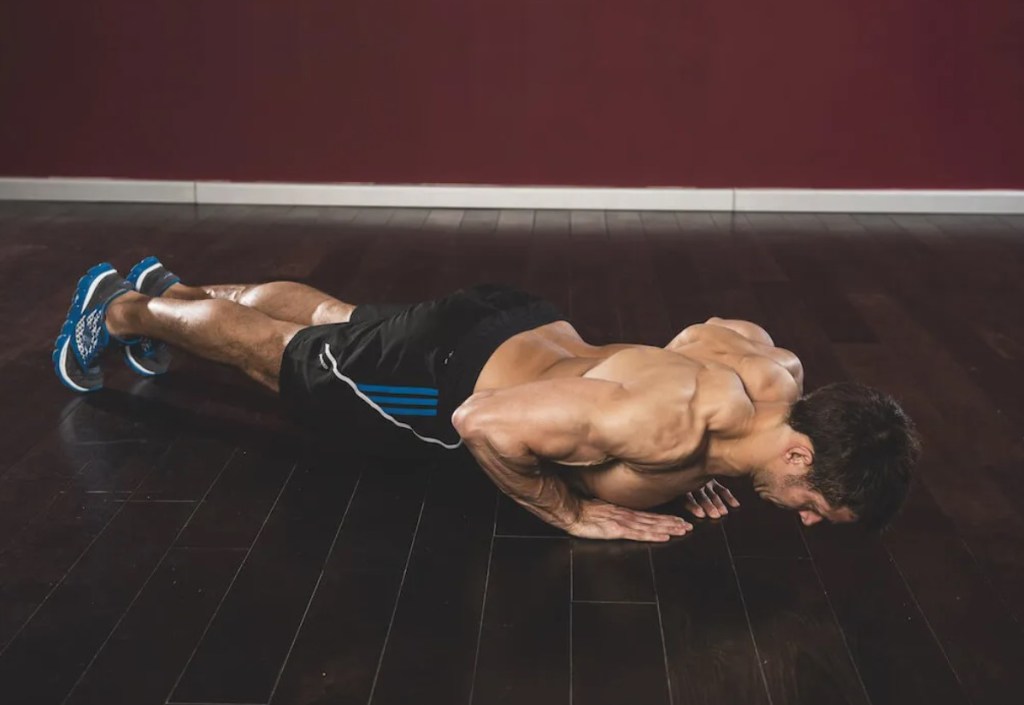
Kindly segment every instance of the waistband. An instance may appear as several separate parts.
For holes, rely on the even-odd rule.
[[[495,350],[504,342],[515,335],[560,320],[567,320],[554,305],[540,298],[526,304],[493,313],[475,324],[457,343],[447,363],[444,377],[445,395],[451,402],[453,409],[471,396],[480,372]]]

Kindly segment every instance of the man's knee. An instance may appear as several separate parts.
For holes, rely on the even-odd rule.
[[[242,305],[252,308],[258,308],[261,301],[272,295],[273,286],[276,282],[271,283],[242,286],[237,292],[233,300]]]
[[[253,308],[259,308],[273,301],[278,305],[296,299],[298,294],[303,294],[304,286],[296,282],[288,281],[273,281],[264,283],[248,285],[239,288],[235,299],[237,303]]]
[[[314,310],[311,317],[311,321],[313,325],[320,325],[340,323],[349,323],[354,306],[348,305],[333,299],[328,299],[318,304]]]

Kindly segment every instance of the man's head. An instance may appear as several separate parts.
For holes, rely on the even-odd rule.
[[[882,529],[897,513],[908,491],[912,469],[920,455],[920,442],[913,423],[893,397],[866,386],[852,383],[836,383],[820,388],[798,400],[789,410],[788,425],[792,432],[782,454],[754,476],[755,488],[763,498],[782,507],[798,511],[804,524],[809,525],[825,519],[835,522],[860,521],[870,529]]]

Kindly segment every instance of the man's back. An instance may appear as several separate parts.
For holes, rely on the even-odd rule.
[[[799,361],[790,351],[775,347],[766,332],[749,322],[714,319],[689,327],[664,348],[636,345],[589,346],[567,322],[557,322],[513,337],[497,349],[479,376],[476,392],[525,386],[535,394],[521,396],[518,404],[547,403],[545,389],[557,394],[555,386],[542,383],[576,378],[614,385],[624,390],[618,414],[614,402],[603,406],[595,400],[593,414],[603,415],[611,446],[594,453],[576,448],[575,453],[561,457],[556,453],[547,453],[548,470],[560,472],[577,490],[615,504],[637,508],[651,507],[704,485],[710,441],[714,434],[727,435],[737,429],[753,414],[754,404],[792,403],[800,396],[803,376]],[[545,445],[546,426],[527,428],[522,422],[516,432],[535,436],[525,441],[535,448]],[[528,420],[531,410],[525,407],[517,417]],[[571,394],[588,388],[577,384]]]

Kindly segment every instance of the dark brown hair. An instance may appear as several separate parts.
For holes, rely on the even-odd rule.
[[[814,447],[814,460],[805,481],[834,507],[847,507],[855,513],[863,525],[872,530],[880,530],[889,524],[901,507],[909,488],[912,470],[920,455],[920,440],[913,423],[894,398],[878,390],[860,384],[843,382],[824,386],[798,400],[790,410],[789,425],[795,430],[809,437]]]

